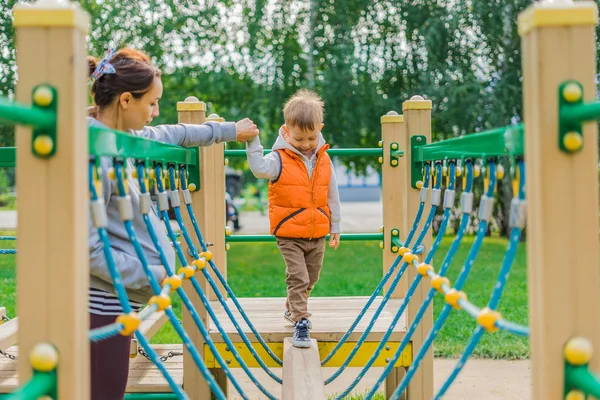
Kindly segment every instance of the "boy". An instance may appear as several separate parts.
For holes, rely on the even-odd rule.
[[[247,155],[250,168],[256,177],[269,179],[269,205],[270,233],[275,236],[286,265],[287,300],[284,318],[294,324],[293,345],[297,347],[310,347],[308,297],[319,277],[324,255],[326,234],[331,234],[329,245],[337,250],[340,242],[340,204],[336,180],[332,163],[326,151],[329,147],[322,136],[324,103],[318,95],[308,90],[300,90],[288,100],[283,109],[285,124],[280,128],[278,137],[271,152],[263,157],[263,148],[258,137],[247,143]]]

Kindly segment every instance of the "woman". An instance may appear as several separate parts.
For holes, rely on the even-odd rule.
[[[251,120],[245,119],[235,123],[220,123],[210,122],[200,125],[177,124],[152,127],[147,127],[159,114],[159,103],[163,90],[160,73],[152,64],[148,56],[136,50],[126,48],[115,53],[111,51],[99,62],[89,57],[89,71],[93,82],[91,90],[95,105],[93,117],[88,118],[88,125],[125,131],[135,135],[182,146],[204,146],[227,141],[246,141],[258,135],[258,129]],[[104,198],[108,219],[107,232],[110,238],[112,254],[134,311],[138,311],[152,295],[148,280],[132,245],[119,214],[117,203],[116,182],[109,180],[106,171],[113,166],[110,158],[103,158],[102,193],[97,193]],[[115,400],[124,398],[129,370],[129,356],[131,337],[118,336],[91,345],[91,400]],[[89,242],[90,254],[90,325],[92,329],[111,324],[123,311],[116,296],[103,251],[103,247],[95,228],[91,225]],[[138,239],[144,250],[150,268],[160,283],[165,277],[165,271],[140,213],[134,213],[133,225]],[[132,179],[128,183],[134,210],[139,210],[140,192],[138,182]],[[174,270],[175,264],[175,255],[166,235],[160,235],[161,246]],[[154,209],[149,215],[156,232],[164,232],[164,227],[157,213]]]

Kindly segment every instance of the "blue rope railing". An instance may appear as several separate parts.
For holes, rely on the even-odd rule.
[[[422,278],[419,273],[413,281],[400,307],[396,313],[390,325],[373,354],[356,377],[351,383],[336,399],[341,400],[348,395],[361,380],[374,363],[386,345],[394,329],[408,305]],[[433,244],[430,251],[426,257],[424,263],[429,264],[433,258],[442,240],[445,233],[453,204],[453,202],[449,204],[444,204],[444,212],[442,221],[436,239]],[[436,190],[439,190],[440,183],[442,179],[442,163],[436,163],[437,179]],[[450,163],[450,182],[449,187],[454,187],[455,181],[455,163]],[[437,208],[438,204],[432,204],[433,212]],[[424,227],[423,230],[428,232],[428,227]],[[387,365],[393,365],[390,359]],[[418,267],[414,263],[413,266]],[[394,364],[397,360],[393,360]]]
[[[321,365],[325,365],[337,352],[347,340],[354,331],[356,327],[379,294],[395,271],[403,257],[398,256],[392,264],[390,268],[378,285],[350,327],[329,354],[325,357],[321,363]],[[415,219],[406,240],[406,245],[409,245],[420,223],[424,208],[426,202],[421,202],[418,209]],[[429,184],[430,174],[430,168],[429,164],[426,164],[424,174],[423,187],[427,188]]]
[[[106,259],[109,272],[119,299],[120,303],[125,315],[133,313],[129,301],[129,300],[112,255],[110,242],[105,227],[98,227],[98,232],[103,244],[103,249]],[[173,391],[180,399],[188,399],[188,397],[182,389],[173,379],[150,345],[140,332],[136,330],[135,334],[138,340],[148,355],[151,360],[159,369]],[[89,187],[92,201],[99,200],[94,183],[94,163],[90,161],[89,174]],[[123,186],[118,188],[121,193],[125,193]],[[153,310],[146,313],[146,315],[153,314]],[[219,400],[226,398],[223,395]],[[138,318],[142,319],[141,314]]]
[[[513,222],[508,247],[497,280],[487,307],[488,310],[493,311],[497,308],[505,287],[514,261],[521,236],[522,226]],[[457,362],[452,372],[436,395],[434,399],[441,399],[447,391],[461,371],[479,342],[485,331],[484,326],[478,326],[475,330],[464,351],[460,358]],[[519,160],[518,165],[520,181],[519,185],[518,198],[513,200],[514,207],[512,208],[511,213],[516,213],[521,212],[521,204],[523,204],[525,195],[524,190],[525,178],[524,163]],[[481,311],[476,307],[466,307],[468,300],[462,300],[458,303],[476,319],[481,315]],[[492,332],[497,329],[496,324],[500,319],[498,314],[488,313],[494,318],[498,318],[494,323],[494,327],[486,328]],[[517,215],[512,215],[510,219],[518,220]],[[524,221],[524,216],[520,216],[522,221]],[[474,314],[472,311],[478,311]]]
[[[266,343],[245,312],[227,281],[219,270],[214,261],[209,260],[209,264],[212,270],[221,284],[225,289],[228,295],[236,307],[242,318],[245,322],[262,347],[266,352],[277,364],[282,365],[281,359],[275,355],[271,349]],[[207,247],[193,211],[191,204],[186,204],[186,208],[197,238],[203,251],[207,252]],[[180,169],[180,176],[181,190],[183,191],[188,190],[185,169]]]
[[[345,370],[360,348],[368,336],[378,318],[401,279],[408,266],[408,262],[403,262],[398,274],[394,279],[382,301],[367,327],[339,369],[327,379],[325,381],[326,385],[332,382]],[[419,246],[425,237],[432,223],[437,207],[431,207],[428,217],[423,227],[419,236],[415,242],[414,248]],[[435,184],[435,188],[439,189],[441,182],[439,178]],[[410,245],[408,239],[406,242],[406,246]],[[441,168],[440,170],[440,177],[441,175]]]
[[[437,319],[414,359],[406,374],[399,385],[394,392],[391,398],[397,400],[407,387],[434,340],[449,315],[452,308],[449,304],[446,304]],[[478,255],[486,233],[488,222],[481,218],[476,236],[457,280],[455,287],[456,290],[461,290],[467,279]],[[490,162],[488,166],[488,170],[490,174],[489,183],[486,192],[487,198],[493,198],[496,181],[496,162]]]
[[[254,376],[235,347],[224,329],[221,325],[208,300],[196,278],[192,275],[190,282],[199,296],[209,315],[224,341],[248,377],[265,396],[272,400],[276,399]],[[176,251],[183,265],[187,264],[186,260],[180,245],[176,243],[175,236],[173,231],[170,225],[167,210],[160,209],[161,216],[166,227],[169,238],[173,241]],[[235,318],[228,308],[214,281],[203,267],[201,271],[222,305],[224,305],[225,310],[234,325],[237,325]],[[189,236],[179,213],[180,228],[183,235],[189,248],[192,252],[192,256],[197,260],[200,258]],[[156,180],[159,193],[166,193],[161,179],[162,168],[158,165],[155,169]],[[179,210],[175,210],[177,216]],[[247,345],[250,346],[248,341]]]

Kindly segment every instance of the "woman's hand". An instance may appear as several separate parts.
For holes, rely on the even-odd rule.
[[[250,118],[246,118],[241,120],[236,123],[236,137],[238,141],[242,142],[246,142],[259,135],[259,131],[257,127]]]

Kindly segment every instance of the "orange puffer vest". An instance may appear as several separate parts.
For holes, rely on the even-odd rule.
[[[278,237],[311,239],[325,237],[330,232],[330,211],[328,205],[328,191],[331,175],[331,159],[325,151],[330,147],[326,144],[318,150],[316,162],[311,180],[305,165],[299,155],[288,149],[276,150],[281,163],[280,174],[278,178],[269,183],[269,203],[270,233]]]

